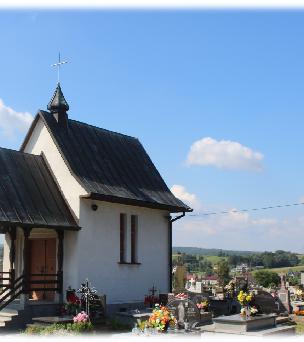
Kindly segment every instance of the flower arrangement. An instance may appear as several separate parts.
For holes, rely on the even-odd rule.
[[[253,299],[254,298],[253,293],[248,293],[241,290],[238,295],[237,298],[238,302],[240,303],[242,307],[240,313],[241,316],[253,316],[257,314],[258,313],[258,309],[254,306],[251,306]]]
[[[251,303],[253,299],[253,295],[252,293],[248,293],[241,290],[238,295],[237,298],[237,299],[241,305],[241,306],[245,307],[246,306],[250,306]]]
[[[143,332],[147,329],[154,329],[159,332],[164,332],[168,329],[169,325],[175,325],[176,321],[176,318],[174,317],[166,306],[160,306],[159,304],[155,304],[155,307],[149,319],[150,320],[142,321],[138,321],[138,327],[141,332]]]
[[[79,313],[81,309],[81,301],[79,297],[74,293],[77,292],[73,289],[69,288],[67,291],[66,299],[67,301],[61,308],[61,314],[64,315],[77,315],[78,311]]]
[[[295,310],[294,313],[296,316],[304,316],[304,310]]]
[[[235,294],[235,282],[236,281],[232,280],[224,287],[224,290],[226,298],[234,298]]]
[[[168,327],[170,324],[174,325],[176,321],[176,320],[174,316],[169,310],[166,306],[160,306],[156,304],[151,316],[150,317],[148,321],[150,327],[154,328],[157,330],[161,331],[165,331]]]
[[[253,317],[254,316],[258,313],[258,309],[254,306],[250,307],[250,313]]]
[[[304,298],[304,294],[303,290],[299,289],[297,289],[295,295],[295,299],[298,300],[303,300]]]
[[[82,311],[73,318],[73,322],[76,323],[85,323],[89,322],[89,316],[85,313],[87,312]]]
[[[180,299],[187,299],[188,297],[188,295],[184,293],[177,293],[179,294],[175,295],[175,298]]]
[[[201,301],[203,302],[199,303],[196,304],[197,308],[205,312],[207,311],[209,307],[209,303],[208,300],[204,300],[206,301]]]
[[[304,305],[297,305],[294,310],[293,313],[297,316],[304,316]]]

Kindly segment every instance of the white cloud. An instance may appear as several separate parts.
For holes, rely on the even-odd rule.
[[[27,112],[18,112],[11,108],[5,105],[3,101],[0,98],[0,131],[5,137],[9,138],[13,138],[19,133],[23,133],[27,131],[33,119],[31,114]]]
[[[192,208],[195,210],[201,210],[202,206],[202,204],[195,194],[189,193],[184,186],[180,185],[173,185],[170,190],[175,196],[187,204]]]
[[[218,141],[209,137],[205,137],[193,143],[190,148],[187,159],[187,165],[193,165],[214,166],[219,168],[258,171],[262,170],[262,161],[264,157],[262,154],[242,145],[238,142],[223,140]]]
[[[273,217],[265,216],[271,212],[240,212],[235,208],[221,205],[211,206],[204,202],[204,206],[197,194],[188,192],[184,186],[180,185],[173,185],[171,189],[175,196],[179,198],[198,211],[193,213],[187,214],[185,218],[179,220],[174,223],[173,236],[173,244],[176,246],[189,246],[211,248],[218,248],[236,250],[254,250],[259,251],[272,250],[272,251],[280,249],[285,250],[295,251],[303,253],[304,249],[304,244],[303,239],[298,238],[302,234],[304,227],[304,217],[301,210],[298,215],[282,217]],[[216,212],[220,214],[212,215],[202,215],[203,212],[208,213]],[[229,213],[223,214],[219,213],[226,210]]]

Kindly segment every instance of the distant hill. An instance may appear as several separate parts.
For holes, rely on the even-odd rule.
[[[227,250],[211,248],[211,249],[206,248],[192,247],[173,247],[173,254],[177,254],[177,252],[186,253],[184,254],[189,254],[204,255],[215,256],[219,255],[220,252],[224,253],[227,255],[248,255],[253,254],[258,252],[250,251],[241,251]]]

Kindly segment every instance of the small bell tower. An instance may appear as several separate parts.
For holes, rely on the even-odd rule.
[[[58,124],[59,125],[63,127],[67,128],[68,124],[68,116],[67,111],[69,110],[69,106],[65,98],[61,89],[60,83],[58,82],[56,89],[52,98],[47,107],[47,108],[54,116]]]
[[[48,105],[47,108],[53,115],[57,122],[60,127],[67,128],[68,126],[68,116],[67,111],[69,110],[69,106],[65,98],[61,89],[60,82],[60,66],[67,63],[67,61],[61,61],[60,54],[59,52],[59,55],[58,62],[54,64],[52,64],[52,66],[57,67],[58,77],[57,86],[53,96]]]

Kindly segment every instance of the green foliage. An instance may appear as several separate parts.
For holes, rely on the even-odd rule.
[[[253,274],[253,276],[255,280],[259,285],[267,288],[269,287],[278,286],[280,282],[280,278],[278,274],[274,272],[265,270],[259,270]]]
[[[218,256],[219,253],[223,253],[226,255],[224,256],[231,255],[249,255],[254,253],[256,252],[248,251],[247,251],[225,250],[212,248],[207,249],[209,248],[190,247],[173,247],[173,254],[177,254],[178,252],[188,254],[197,255],[214,256]]]
[[[180,263],[184,265],[189,273],[204,273],[207,275],[212,275],[213,273],[213,263],[206,257],[204,257],[200,255],[193,255],[182,253],[181,254],[172,256],[172,262],[174,267]]]
[[[61,335],[78,334],[88,332],[93,330],[93,326],[91,322],[83,322],[79,323],[58,324],[54,324],[47,326],[31,326],[27,327],[24,333],[28,335]]]
[[[302,256],[298,259],[300,259],[299,264],[300,265],[304,265],[304,256]]]
[[[296,334],[299,335],[304,335],[304,323],[297,322],[296,329]]]
[[[131,326],[126,324],[121,323],[119,320],[115,319],[109,319],[108,324],[111,330],[117,331],[124,330],[122,331],[129,330],[131,329]]]
[[[257,266],[264,266],[265,268],[286,267],[291,267],[295,266],[299,264],[299,258],[297,254],[280,250],[273,252],[268,252],[258,253],[247,255],[229,255],[228,260],[229,264],[234,267],[242,263],[246,263],[252,267]]]
[[[219,283],[223,286],[224,286],[229,283],[230,277],[230,270],[229,265],[227,260],[220,260],[217,264],[216,272],[219,278]]]

